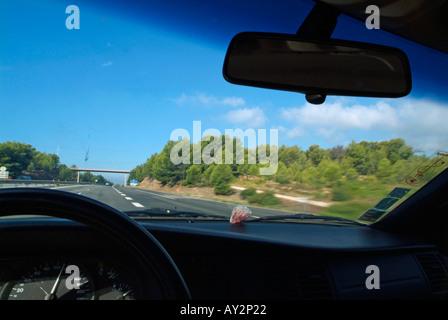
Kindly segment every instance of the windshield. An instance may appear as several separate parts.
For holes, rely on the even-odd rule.
[[[252,218],[276,217],[287,223],[299,212],[321,217],[337,217],[365,223],[376,222],[416,192],[447,167],[448,131],[447,55],[400,38],[381,30],[369,30],[363,22],[342,15],[333,34],[334,38],[369,42],[397,47],[407,53],[411,66],[413,87],[410,96],[398,99],[330,97],[321,105],[309,104],[303,94],[233,85],[223,79],[222,68],[228,44],[236,33],[248,31],[295,33],[314,3],[306,1],[263,8],[252,2],[230,6],[196,2],[188,6],[179,2],[147,3],[137,2],[134,9],[114,1],[77,1],[73,6],[57,1],[19,1],[0,4],[0,187],[42,187],[59,189],[95,198],[131,215],[162,217],[177,211],[198,218],[229,218],[236,206],[248,207]],[[276,19],[264,18],[274,9]],[[327,219],[314,220],[323,224]]]

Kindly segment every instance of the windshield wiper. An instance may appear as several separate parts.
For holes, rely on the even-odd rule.
[[[229,217],[223,215],[219,215],[197,212],[192,212],[175,209],[153,208],[147,208],[149,209],[125,211],[123,212],[131,217],[137,217],[147,218],[152,217],[161,218],[159,217],[168,218],[178,217],[183,218],[208,218],[224,220],[229,220]],[[299,213],[295,214],[275,215],[264,216],[255,218],[248,218],[247,222],[269,221],[282,220],[280,221],[291,220],[312,221],[320,221],[331,222],[341,224],[359,225],[363,226],[364,224],[351,220],[339,217],[326,216],[322,216],[304,213]]]
[[[335,222],[341,224],[347,224],[364,226],[365,225],[356,221],[344,218],[338,217],[326,216],[322,216],[304,213],[296,213],[298,214],[275,215],[266,216],[249,219],[247,221],[255,222],[260,221],[289,220],[313,221],[318,221]]]
[[[174,209],[154,208],[148,208],[150,209],[137,210],[125,211],[123,212],[131,217],[163,217],[167,218],[174,217],[197,218],[209,218],[229,220],[230,218],[222,215],[218,215],[198,212],[192,212]]]

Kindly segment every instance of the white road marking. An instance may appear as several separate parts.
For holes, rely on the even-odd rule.
[[[173,200],[181,198],[185,198],[185,197],[181,195],[177,195],[161,194],[145,190],[140,190],[140,191],[151,194],[151,195],[156,196]]]
[[[132,204],[136,207],[143,208],[144,206],[137,202],[132,202]]]
[[[126,200],[134,200],[130,197],[125,197]]]
[[[69,188],[73,188],[73,187],[75,188],[84,187],[86,186],[78,185],[68,185],[66,186],[57,186],[55,187],[51,186],[51,189],[56,189]]]

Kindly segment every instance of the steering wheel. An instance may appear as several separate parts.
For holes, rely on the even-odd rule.
[[[116,239],[125,246],[126,250],[138,260],[146,271],[151,272],[158,279],[163,292],[167,299],[178,300],[187,300],[191,299],[186,283],[174,262],[162,246],[148,231],[127,215],[103,203],[87,197],[66,191],[38,188],[6,188],[0,190],[0,217],[15,215],[28,215],[32,214],[50,216],[72,220],[93,228]]]

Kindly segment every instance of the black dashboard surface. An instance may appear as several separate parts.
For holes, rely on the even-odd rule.
[[[448,266],[445,259],[433,245],[419,240],[387,233],[367,226],[343,226],[296,223],[257,222],[233,225],[223,221],[138,220],[142,225],[158,240],[173,259],[183,276],[193,299],[394,299],[424,299],[445,298],[448,291],[446,270]],[[93,230],[77,223],[61,219],[44,218],[40,219],[4,220],[0,226],[0,240],[2,257],[3,282],[7,281],[8,268],[15,268],[11,261],[20,261],[29,257],[74,257],[80,259],[103,259],[135,273],[137,279],[144,276],[133,260],[114,239],[106,238]]]

